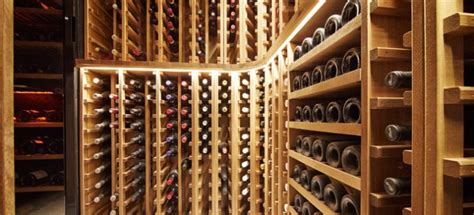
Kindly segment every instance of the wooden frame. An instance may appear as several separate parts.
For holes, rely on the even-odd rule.
[[[0,89],[0,146],[1,156],[0,163],[0,195],[2,196],[2,200],[0,200],[0,214],[15,214],[15,208],[14,155],[13,102],[13,30],[13,0],[0,1],[0,10],[2,14],[0,18],[0,82],[1,80]]]

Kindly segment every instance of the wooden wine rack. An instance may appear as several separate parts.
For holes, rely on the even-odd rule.
[[[229,2],[222,0],[217,0],[217,26],[218,36],[210,35],[210,2],[205,0],[180,1],[176,12],[179,17],[178,36],[176,40],[179,47],[177,53],[173,53],[170,46],[166,40],[167,32],[166,21],[166,0],[147,0],[142,2],[135,0],[115,0],[103,2],[85,1],[85,59],[95,60],[142,61],[170,62],[234,64],[252,62],[264,56],[271,45],[293,14],[294,9],[287,1],[279,0],[260,0],[249,3],[245,1],[237,1],[236,14],[236,38],[235,43],[229,43]],[[203,37],[205,42],[204,55],[201,59],[197,54],[198,44],[198,26],[199,22],[204,26]],[[144,59],[137,59],[131,53],[135,50],[139,50],[145,53]],[[201,21],[198,13],[199,9],[203,11],[203,18]],[[156,19],[156,26],[150,21]],[[122,7],[116,9],[112,9],[118,5]],[[156,7],[153,13],[149,10]]]
[[[471,212],[473,207],[466,194],[472,177],[473,155],[467,130],[471,116],[468,111],[472,103],[470,75],[461,71],[469,69],[471,53],[469,40],[474,29],[469,21],[472,15],[472,4],[466,1],[428,3],[417,1],[402,1],[360,0],[360,13],[306,54],[294,61],[295,49],[333,14],[340,14],[346,2],[300,1],[296,3],[295,15],[290,21],[285,17],[293,12],[284,0],[257,0],[257,13],[254,21],[244,0],[239,2],[237,45],[231,49],[228,43],[227,18],[219,18],[219,37],[213,40],[206,34],[206,64],[200,64],[194,52],[187,64],[170,62],[164,58],[154,58],[159,62],[128,63],[77,61],[83,73],[116,76],[124,71],[132,70],[140,73],[159,72],[143,76],[162,78],[161,70],[182,77],[192,78],[193,113],[199,113],[199,80],[204,76],[212,78],[212,158],[206,161],[196,144],[192,144],[191,199],[181,200],[180,213],[184,213],[186,202],[191,201],[191,212],[217,214],[221,212],[223,199],[219,177],[220,164],[228,162],[230,177],[229,213],[239,214],[245,211],[254,214],[299,214],[293,200],[298,195],[323,214],[340,214],[292,178],[293,168],[302,164],[308,169],[329,177],[331,183],[343,185],[344,192],[359,200],[359,214],[459,214]],[[299,135],[313,135],[353,140],[360,144],[360,175],[355,175],[297,152],[295,142]],[[295,121],[295,106],[313,105],[352,97],[360,98],[360,123],[307,122]],[[359,68],[299,90],[291,89],[294,78],[335,57],[342,57],[348,49],[361,46]],[[219,82],[224,77],[231,79],[229,124],[230,132],[230,152],[227,158],[217,149],[223,130],[223,115],[219,113]],[[241,150],[247,146],[241,139],[242,130],[250,133],[250,167],[249,198],[245,199],[239,194],[247,185],[242,183]],[[412,88],[392,89],[384,85],[385,75],[394,70],[412,71]],[[387,195],[384,190],[384,180],[388,177],[411,177],[411,192],[399,195]],[[383,132],[388,124],[400,124],[412,126],[411,140],[390,143]],[[199,140],[199,115],[193,114],[193,140]],[[226,14],[229,6],[222,0],[219,4],[219,15]],[[246,103],[240,98],[243,91],[250,93],[250,100]],[[249,115],[242,115],[240,111],[244,104],[250,107]],[[206,3],[193,0],[190,5],[206,8]],[[249,79],[249,87],[241,85],[242,79]],[[264,90],[264,99],[259,98],[259,90]],[[262,76],[266,77],[262,85],[257,80]],[[265,135],[264,142],[258,141],[261,134]],[[264,106],[264,115],[259,113],[260,106]],[[159,199],[161,194],[155,193],[153,198]],[[258,127],[263,119],[264,129]],[[196,44],[194,33],[191,45]],[[161,168],[158,161],[155,168]]]

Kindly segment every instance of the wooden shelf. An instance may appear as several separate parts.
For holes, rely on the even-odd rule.
[[[37,79],[50,80],[62,80],[63,78],[63,74],[57,73],[15,73],[14,76],[15,79],[32,79],[39,80]]]
[[[339,55],[343,55],[345,51],[346,51],[355,46],[360,46],[361,26],[362,20],[360,15],[359,15],[345,25],[334,34],[321,43],[292,64],[290,66],[288,71],[301,71],[306,69],[310,69],[319,63],[324,63],[329,60],[329,58]]]
[[[470,158],[465,157],[467,158],[444,158],[443,163],[444,175],[458,178],[461,177],[470,177],[474,176],[474,157],[468,157]]]
[[[411,215],[412,214],[412,210],[411,207],[406,207],[408,208],[403,208],[402,213],[402,215]]]
[[[412,152],[414,151],[410,150],[404,150],[403,153],[403,162],[408,165],[412,165]]]
[[[370,52],[370,58],[372,62],[391,62],[410,61],[411,59],[411,49],[401,48],[400,48],[379,47],[372,49]]]
[[[36,127],[41,128],[39,127],[46,128],[59,128],[64,126],[63,122],[15,122],[14,125],[15,128],[34,128]]]
[[[394,196],[383,193],[371,193],[370,196],[370,204],[375,207],[378,208],[388,207],[399,206],[409,206],[411,202],[411,195],[409,194],[395,195]]]
[[[16,187],[15,190],[16,193],[20,193],[35,192],[53,192],[64,191],[64,186],[60,185],[61,186],[54,186],[46,185],[44,186],[24,187]]]
[[[305,156],[293,150],[289,150],[289,156],[310,167],[328,176],[337,180],[342,183],[347,185],[355,189],[360,191],[361,189],[361,181],[360,177],[352,175],[348,173],[343,171],[342,169],[338,169],[330,166],[326,164]]]
[[[371,14],[373,14],[389,16],[410,17],[411,13],[411,6],[410,2],[403,1],[397,0],[373,0],[370,4],[370,10]]]
[[[316,198],[312,193],[308,191],[295,181],[293,179],[289,179],[289,185],[292,187],[301,195],[307,200],[315,207],[324,214],[327,215],[335,215],[340,214],[333,211],[322,201]]]
[[[14,7],[14,17],[15,23],[17,23],[29,26],[38,27],[43,27],[45,26],[58,28],[61,24],[63,14],[63,10],[54,9],[50,9],[46,10],[41,8],[34,8],[18,7]]]
[[[290,215],[298,215],[298,213],[294,208],[293,206],[289,205],[288,206],[288,211]]]
[[[20,48],[24,49],[29,48],[42,49],[46,48],[47,49],[62,49],[63,45],[63,43],[62,42],[58,42],[40,41],[15,41],[14,44],[15,48]]]
[[[15,155],[15,160],[57,160],[64,159],[64,155],[62,154],[34,154],[32,155]]]
[[[292,121],[288,123],[289,128],[303,130],[320,132],[338,134],[350,135],[357,136],[361,136],[361,131],[362,127],[360,124],[350,123],[322,123],[302,122],[298,122]]]
[[[403,101],[406,106],[411,106],[412,104],[412,91],[405,91],[403,95],[403,100],[405,101]]]
[[[403,35],[403,46],[407,48],[411,48],[412,46],[412,31],[410,31],[408,32]]]
[[[411,145],[373,145],[371,146],[370,147],[370,156],[373,158],[381,158],[398,157],[402,157],[403,155],[404,150],[411,149]]]
[[[474,87],[470,87],[459,86],[455,87],[449,87],[444,89],[444,103],[447,104],[474,104]]]
[[[376,98],[371,98],[370,103],[370,108],[373,109],[388,109],[405,108],[409,108],[409,106],[406,106],[404,102],[404,98],[402,97],[374,97]]]
[[[444,19],[443,28],[444,34],[449,35],[461,36],[470,34],[474,33],[474,14],[472,13],[464,13],[460,12],[452,15]]]
[[[302,89],[289,93],[289,99],[302,99],[316,97],[332,96],[337,93],[345,91],[349,91],[353,89],[358,89],[360,92],[361,78],[361,69],[359,69],[354,71],[346,73],[342,75]]]

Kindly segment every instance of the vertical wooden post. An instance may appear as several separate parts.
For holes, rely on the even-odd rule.
[[[0,87],[0,152],[0,194],[2,197],[0,201],[0,214],[15,214],[14,169],[14,141],[13,136],[14,132],[13,127],[13,41],[13,0],[2,0],[0,3],[0,30],[0,78],[1,82]]]

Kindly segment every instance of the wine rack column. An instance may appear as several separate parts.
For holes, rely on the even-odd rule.
[[[102,93],[115,87],[116,77],[114,71],[104,72],[98,72],[88,71],[83,69],[81,73],[81,115],[83,120],[81,120],[81,134],[80,157],[81,161],[80,166],[81,186],[81,211],[86,214],[97,211],[106,211],[110,210],[110,202],[106,200],[110,196],[111,186],[95,185],[102,180],[106,181],[110,181],[110,167],[112,159],[108,156],[99,156],[101,151],[108,149],[112,146],[111,139],[110,122],[113,118],[107,119],[110,117],[109,112],[110,107],[107,103],[108,99],[107,95]]]
[[[160,214],[164,211],[161,204],[162,195],[162,191],[160,185],[162,182],[162,178],[161,174],[164,167],[160,158],[163,150],[162,149],[163,141],[164,137],[160,131],[160,129],[162,126],[162,118],[163,114],[161,88],[161,71],[157,70],[155,73],[154,90],[155,96],[154,100],[152,96],[149,97],[153,102],[155,106],[154,109],[154,122],[152,128],[152,135],[154,135],[154,138],[152,138],[154,152],[153,157],[153,161],[155,165],[155,169],[153,172],[154,181],[154,185],[152,188],[155,193],[155,198],[153,202],[153,205],[155,209],[154,211],[156,214]]]
[[[114,30],[107,22],[112,22],[116,16],[115,12],[112,13],[108,12],[110,8],[106,8],[106,5],[93,0],[85,1],[84,7],[86,8],[85,13],[85,20],[86,26],[84,30],[85,36],[87,41],[85,45],[85,57],[88,59],[111,59],[111,52],[115,45],[109,38],[112,34],[116,34]]]
[[[471,20],[474,13],[474,4],[470,1],[455,0],[448,3],[444,1],[425,2],[423,6],[426,14],[425,27],[425,63],[424,73],[426,91],[425,104],[425,197],[424,214],[472,214],[474,210],[473,183],[473,167],[474,155],[472,151],[474,138],[472,132],[474,114],[472,94],[474,84],[472,72],[472,59],[474,55],[472,48],[473,27],[472,23],[464,21]],[[428,194],[437,192],[436,196]]]
[[[269,19],[270,17],[268,13],[267,14],[268,9],[268,5],[267,0],[257,0],[256,3],[257,11],[256,18],[257,16],[256,36],[255,40],[256,38],[257,48],[256,46],[257,52],[257,56],[255,56],[259,59],[262,59],[267,51],[269,42],[268,35],[268,29]]]
[[[218,147],[219,157],[219,179],[220,184],[219,189],[219,195],[218,199],[219,201],[217,213],[222,214],[231,214],[230,194],[231,178],[230,168],[231,162],[230,144],[231,120],[231,107],[230,107],[232,99],[231,95],[231,77],[229,73],[219,73],[219,115],[220,113],[219,122],[219,138],[217,143]]]
[[[231,180],[231,214],[239,214],[240,203],[239,199],[240,189],[239,183],[236,183],[241,181],[240,176],[240,163],[239,159],[240,155],[240,125],[240,110],[241,112],[240,103],[240,74],[237,72],[232,72],[231,75],[231,123],[232,121],[231,130]]]
[[[249,73],[250,85],[248,86],[250,90],[250,98],[249,102],[250,114],[250,125],[249,129],[250,135],[250,140],[249,145],[250,151],[250,155],[249,159],[250,163],[250,169],[254,171],[249,172],[250,178],[250,201],[249,199],[250,207],[250,214],[258,214],[258,205],[257,200],[260,198],[257,186],[259,185],[259,180],[257,170],[259,167],[257,157],[259,156],[258,151],[258,145],[257,116],[258,118],[257,105],[258,96],[257,89],[257,76],[256,71],[250,71]]]
[[[201,124],[199,111],[200,109],[199,99],[200,95],[200,90],[197,90],[199,85],[199,72],[193,71],[191,75],[192,81],[192,86],[195,86],[195,88],[192,92],[192,131],[193,129],[192,136],[192,184],[191,182],[192,190],[192,194],[191,198],[192,202],[192,209],[189,213],[194,214],[199,213],[202,206],[202,196],[201,198],[202,190],[200,185],[202,178],[202,172],[200,164],[200,158],[201,160],[200,151],[200,136],[199,136]]]
[[[411,199],[410,186],[411,167],[403,163],[403,150],[411,149],[411,108],[403,103],[404,92],[411,90],[411,49],[403,47],[403,35],[411,30],[410,2],[400,3],[388,8],[387,2],[377,1],[372,1],[363,6],[362,16],[368,20],[363,22],[363,41],[362,46],[368,50],[362,50],[362,58],[371,60],[363,60],[363,71],[366,75],[362,81],[368,84],[363,85],[362,106],[371,107],[367,110],[366,118],[361,119],[365,124],[362,138],[362,142],[367,144],[370,155],[368,162],[368,172],[366,180],[367,189],[366,198],[370,198],[369,210],[371,214],[387,213],[400,214],[404,207],[410,206]],[[399,101],[399,104],[387,102]]]
[[[265,137],[264,144],[264,189],[264,200],[263,204],[264,208],[264,214],[272,214],[272,191],[273,181],[272,174],[273,170],[272,168],[273,162],[271,158],[272,148],[271,136],[272,134],[270,124],[272,114],[271,105],[271,81],[270,66],[266,66],[263,70],[264,81],[263,85],[265,93],[264,102],[264,133]]]
[[[273,60],[271,64],[271,75],[272,85],[271,89],[272,93],[272,102],[271,100],[272,108],[272,117],[271,121],[272,137],[271,136],[272,144],[272,178],[273,182],[272,193],[272,203],[273,201],[272,210],[275,213],[280,214],[282,213],[281,206],[280,208],[282,199],[279,191],[282,181],[280,177],[280,172],[285,168],[282,164],[279,155],[281,149],[281,145],[279,135],[280,129],[279,127],[280,119],[279,115],[281,110],[279,104],[280,99],[279,96],[279,84],[278,79],[279,75],[278,70],[277,60]]]
[[[278,142],[279,144],[278,157],[281,169],[280,168],[279,175],[280,180],[278,191],[279,195],[280,203],[278,210],[282,213],[285,211],[284,208],[287,203],[287,199],[288,195],[286,188],[288,185],[287,177],[288,177],[288,136],[287,128],[288,122],[288,109],[287,105],[288,95],[288,90],[287,86],[288,80],[288,72],[286,68],[286,51],[284,48],[278,56],[278,80],[277,84],[278,90],[278,108],[279,112],[278,117],[279,117],[278,122]]]

